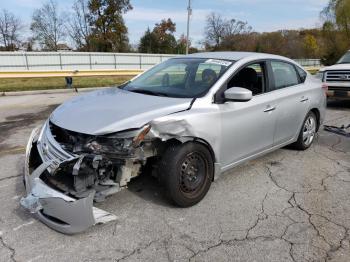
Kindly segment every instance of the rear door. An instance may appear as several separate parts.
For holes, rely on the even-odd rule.
[[[276,109],[277,117],[274,138],[274,145],[278,145],[289,141],[296,137],[298,134],[309,107],[308,87],[304,83],[305,81],[306,73],[300,68],[291,63],[285,61],[271,60],[269,64],[269,70],[273,76],[269,92],[273,96],[277,106],[277,111]]]

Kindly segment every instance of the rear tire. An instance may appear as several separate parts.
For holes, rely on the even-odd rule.
[[[306,117],[304,121],[298,137],[298,140],[293,144],[292,145],[295,149],[300,150],[305,150],[309,148],[312,144],[314,141],[316,135],[317,129],[317,118],[315,114],[311,111],[310,111]]]
[[[214,166],[211,154],[205,146],[199,143],[191,142],[180,145],[172,145],[168,147],[161,159],[159,169],[159,173],[162,183],[166,188],[168,197],[177,205],[181,207],[187,207],[195,205],[202,200],[209,190],[214,174]]]

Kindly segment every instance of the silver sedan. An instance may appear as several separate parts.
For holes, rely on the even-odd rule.
[[[107,197],[127,187],[130,180],[140,175],[143,170],[150,170],[162,182],[170,199],[178,206],[187,207],[198,203],[207,193],[213,180],[219,177],[221,173],[239,164],[290,144],[296,149],[304,150],[310,147],[325,116],[326,97],[320,81],[314,78],[292,60],[279,56],[265,54],[232,52],[218,52],[189,55],[167,60],[119,87],[104,89],[74,98],[58,107],[43,126],[33,131],[28,144],[24,179],[28,196],[21,199],[21,204],[46,224],[62,233],[78,233],[97,223],[103,223],[115,219],[114,215],[94,207],[92,202],[102,202]]]

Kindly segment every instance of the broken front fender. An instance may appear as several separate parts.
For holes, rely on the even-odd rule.
[[[21,205],[36,216],[41,221],[53,229],[62,233],[69,234],[79,233],[96,224],[105,223],[116,219],[116,216],[97,208],[93,207],[93,202],[95,191],[91,191],[87,198],[76,199],[66,195],[48,186],[40,177],[45,172],[49,166],[52,166],[53,161],[47,161],[35,168],[33,172],[29,172],[34,168],[31,165],[30,160],[34,147],[36,147],[36,141],[39,133],[39,129],[35,129],[32,133],[26,149],[25,167],[24,178],[27,195],[20,200]]]

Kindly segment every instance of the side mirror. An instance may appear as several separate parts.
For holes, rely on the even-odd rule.
[[[246,102],[251,100],[253,96],[251,91],[245,88],[237,87],[231,87],[224,92],[224,99],[227,101],[242,102]]]

